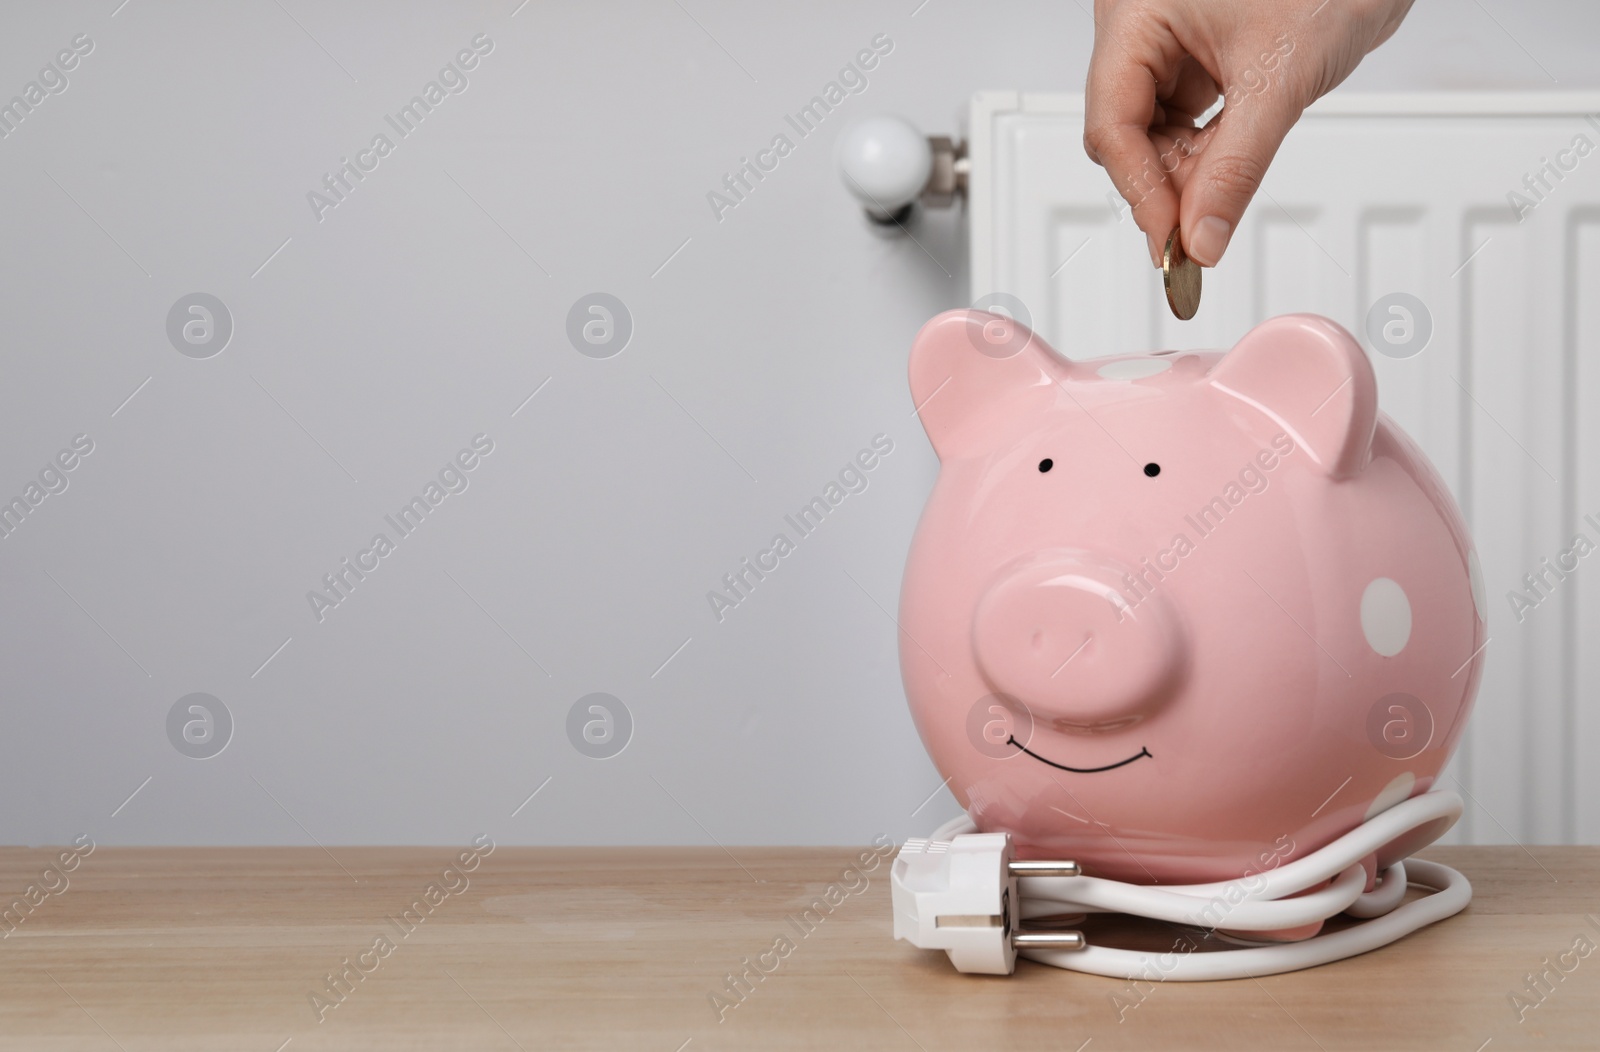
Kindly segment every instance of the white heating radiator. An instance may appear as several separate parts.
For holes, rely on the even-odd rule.
[[[1167,311],[1145,244],[1105,174],[1082,151],[1082,97],[990,91],[972,101],[968,129],[971,296],[1002,292],[1019,298],[1051,344],[1074,359],[1168,347],[1227,347],[1256,322],[1280,313],[1309,310],[1332,317],[1364,339],[1370,306],[1389,293],[1419,298],[1431,317],[1432,337],[1423,351],[1405,359],[1373,352],[1382,407],[1419,441],[1451,485],[1470,523],[1483,564],[1491,609],[1487,667],[1472,724],[1442,784],[1462,790],[1469,807],[1453,838],[1459,842],[1600,842],[1600,294],[1600,94],[1334,95],[1315,106],[1289,136],[1220,268],[1206,271],[1203,303],[1195,321],[1179,322]],[[1572,551],[1578,533],[1598,548],[1587,558]],[[1545,577],[1537,593],[1524,580],[1529,573]]]

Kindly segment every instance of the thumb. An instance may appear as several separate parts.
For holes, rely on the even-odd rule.
[[[1186,254],[1205,267],[1217,265],[1285,136],[1299,118],[1304,109],[1281,84],[1260,94],[1245,94],[1238,102],[1228,101],[1213,122],[1217,127],[1185,180],[1180,207],[1180,220]]]

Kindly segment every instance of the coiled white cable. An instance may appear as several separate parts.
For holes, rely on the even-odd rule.
[[[1151,953],[1091,945],[1075,950],[1019,947],[1020,956],[1060,968],[1130,980],[1210,980],[1254,977],[1306,968],[1370,951],[1459,912],[1471,901],[1471,884],[1454,868],[1421,860],[1394,863],[1381,873],[1373,892],[1365,892],[1363,860],[1382,847],[1426,826],[1439,825],[1430,840],[1445,832],[1459,817],[1464,806],[1456,793],[1437,789],[1401,802],[1317,851],[1275,869],[1234,881],[1158,888],[1093,877],[1020,877],[1019,886],[1022,918],[1074,913],[1117,912],[1203,928],[1237,931],[1267,931],[1297,927],[1344,913],[1365,920],[1362,924],[1296,942],[1232,950],[1160,954],[1164,964]],[[930,839],[944,841],[977,829],[964,814],[941,826]],[[1431,889],[1433,893],[1402,905],[1408,883]],[[1296,894],[1331,879],[1332,883],[1314,893]]]

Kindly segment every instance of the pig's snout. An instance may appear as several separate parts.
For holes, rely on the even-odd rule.
[[[1182,663],[1179,621],[1158,588],[1142,597],[1124,594],[1120,586],[1132,576],[1123,568],[1084,553],[1041,554],[998,575],[979,600],[971,630],[978,667],[997,692],[1021,700],[1034,718],[1066,731],[1097,731],[1141,717],[1161,705],[1172,692]]]

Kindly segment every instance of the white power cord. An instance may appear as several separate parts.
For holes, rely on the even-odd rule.
[[[1008,834],[980,834],[966,815],[943,824],[930,839],[908,839],[891,870],[896,936],[925,949],[944,949],[959,970],[1009,975],[1018,955],[1057,967],[1123,979],[1215,980],[1260,976],[1310,967],[1373,950],[1462,910],[1471,899],[1470,883],[1449,866],[1415,859],[1385,868],[1372,892],[1364,892],[1366,877],[1362,861],[1380,848],[1428,826],[1430,842],[1454,824],[1464,808],[1457,793],[1435,790],[1397,804],[1324,847],[1292,863],[1236,881],[1157,888],[1081,875],[1073,862],[1014,861]],[[1202,928],[1235,931],[1272,931],[1306,925],[1342,913],[1365,920],[1362,924],[1300,941],[1241,949],[1182,954],[1158,967],[1149,953],[1088,945],[1080,932],[1024,931],[1018,921],[1050,915],[1118,912]],[[1408,883],[1432,889],[1433,893],[1402,905]],[[1330,880],[1316,892],[1298,894]]]

